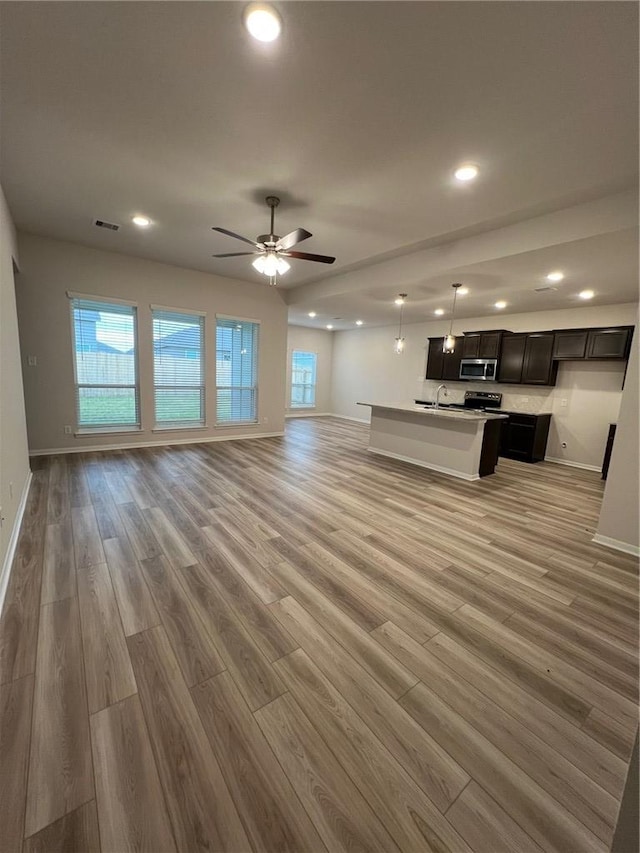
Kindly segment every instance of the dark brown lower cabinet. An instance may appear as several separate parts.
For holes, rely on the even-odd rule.
[[[508,419],[502,422],[500,450],[500,456],[532,463],[544,460],[551,418],[551,414],[534,414],[510,413]]]

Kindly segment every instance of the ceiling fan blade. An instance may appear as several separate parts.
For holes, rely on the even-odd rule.
[[[304,229],[298,228],[278,240],[276,247],[277,250],[286,251],[295,245],[312,236],[312,234]]]
[[[306,253],[304,252],[290,251],[279,253],[285,256],[300,259],[318,262],[328,264],[332,264],[336,259],[333,257],[322,255]]]
[[[256,254],[260,254],[260,252],[241,252],[231,253],[215,254],[211,257],[222,258],[230,257],[247,256],[251,256]]]
[[[212,229],[226,235],[242,241],[257,248],[258,248],[258,244],[256,242],[235,233],[226,229],[219,227],[212,227]]]

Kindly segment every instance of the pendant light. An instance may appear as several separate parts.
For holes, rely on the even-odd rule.
[[[449,334],[444,339],[443,348],[443,352],[449,354],[454,352],[455,348],[455,338],[452,332],[455,314],[456,300],[458,289],[462,286],[461,283],[455,283],[451,285],[454,289],[454,293],[452,311]]]
[[[394,350],[396,354],[401,354],[404,352],[405,340],[402,334],[402,325],[404,304],[407,294],[402,292],[394,302],[400,306],[400,314],[398,335],[395,340]]]

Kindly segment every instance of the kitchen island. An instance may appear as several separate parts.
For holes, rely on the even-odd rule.
[[[371,452],[397,459],[467,480],[475,480],[494,473],[498,458],[501,423],[507,415],[473,411],[445,409],[408,404],[359,402],[358,405],[371,407],[370,439],[368,448]]]

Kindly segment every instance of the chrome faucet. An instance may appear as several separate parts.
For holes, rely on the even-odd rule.
[[[438,409],[440,404],[439,400],[441,391],[444,391],[444,397],[448,396],[447,386],[444,383],[439,385],[436,391],[435,408]]]

